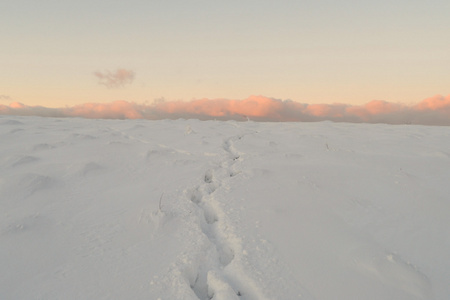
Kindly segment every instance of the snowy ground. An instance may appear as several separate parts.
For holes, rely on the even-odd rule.
[[[182,120],[174,121],[54,119],[50,118],[0,116],[0,299],[302,299],[450,299],[450,127],[405,126],[332,123],[267,123]]]

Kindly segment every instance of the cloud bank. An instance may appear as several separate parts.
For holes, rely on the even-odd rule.
[[[183,119],[217,120],[298,122],[307,121],[321,121],[328,120],[338,122],[371,123],[404,124],[439,125],[450,125],[450,95],[446,96],[437,95],[426,99],[415,105],[410,106],[383,101],[375,100],[363,105],[333,104],[310,104],[300,103],[289,100],[282,100],[259,96],[254,96],[241,100],[217,99],[203,99],[186,102],[181,101],[167,102],[156,102],[151,105],[138,104],[133,102],[119,101],[108,103],[87,103],[71,107],[59,108],[48,108],[40,106],[28,106],[17,102],[9,105],[0,105],[0,114],[11,115],[57,117],[72,117],[118,119],[147,119],[152,120],[185,118]]]
[[[108,88],[117,88],[125,86],[127,84],[131,84],[134,79],[135,75],[134,71],[123,69],[118,69],[114,72],[109,71],[103,72],[94,72],[94,74],[98,79],[98,83],[102,85],[104,85]]]

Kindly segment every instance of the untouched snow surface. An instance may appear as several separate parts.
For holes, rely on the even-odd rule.
[[[0,299],[246,299],[450,299],[450,127],[403,126],[333,123],[267,123],[182,120],[176,121],[147,121],[95,120],[0,116]]]

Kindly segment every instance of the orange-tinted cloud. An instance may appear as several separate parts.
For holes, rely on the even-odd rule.
[[[79,105],[74,106],[69,108],[60,109],[61,113],[62,113],[66,116],[75,117],[82,117],[96,119],[140,119],[144,118],[142,113],[143,107],[139,105],[125,101],[115,101],[111,103],[87,103]]]
[[[418,104],[413,107],[416,110],[428,110],[433,111],[440,110],[444,110],[448,111],[450,108],[450,95],[449,95],[445,97],[441,95],[438,95],[431,97],[424,100]]]
[[[94,74],[98,79],[99,84],[104,85],[108,88],[117,88],[125,86],[126,84],[130,84],[134,80],[135,74],[133,71],[124,69],[118,69],[114,72],[109,71],[103,72],[94,72]]]
[[[248,121],[318,121],[329,120],[339,122],[353,122],[401,124],[450,125],[450,95],[448,96],[436,96],[426,99],[415,105],[410,106],[383,101],[375,100],[363,105],[331,104],[308,104],[270,98],[262,96],[254,96],[241,100],[215,99],[203,99],[186,102],[180,101],[168,102],[158,101],[151,105],[146,105],[123,101],[117,101],[110,103],[89,103],[63,108],[48,108],[37,106],[28,106],[17,102],[10,105],[0,105],[0,114],[9,115],[35,115],[53,117],[74,117],[120,119],[149,119],[153,120],[164,119],[194,118],[204,120],[210,119]]]
[[[283,101],[260,96],[252,96],[246,99],[242,100],[214,99],[203,99],[186,102],[179,101],[173,102],[164,102],[156,104],[150,109],[159,115],[169,118],[177,117],[178,118],[223,119],[227,119],[242,120],[263,118],[268,120],[277,121],[282,121],[284,117],[280,113],[283,109]]]

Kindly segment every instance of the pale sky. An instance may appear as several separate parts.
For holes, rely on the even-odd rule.
[[[119,100],[141,103],[151,103],[160,97],[169,100],[216,99],[244,99],[254,94],[306,103],[337,103],[360,104],[376,99],[407,104],[416,103],[435,94],[450,95],[450,1],[385,0],[373,1],[245,1],[219,1],[85,0],[3,0],[0,5],[0,105],[15,102],[52,107],[61,107],[90,102],[104,103]],[[133,75],[121,85],[114,87],[102,82],[109,73],[113,77],[117,70],[124,70]]]

